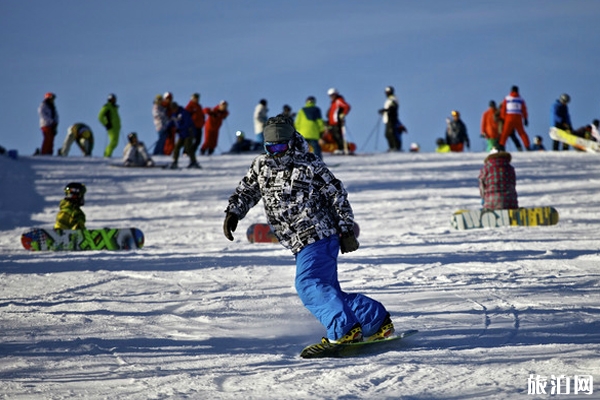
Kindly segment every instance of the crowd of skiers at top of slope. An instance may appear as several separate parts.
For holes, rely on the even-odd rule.
[[[162,95],[157,95],[153,103],[152,113],[158,136],[153,155],[174,154],[172,167],[176,167],[181,149],[190,157],[190,168],[199,168],[195,155],[200,146],[200,154],[212,154],[217,146],[220,126],[228,114],[228,103],[224,100],[212,108],[203,108],[199,102],[200,94],[194,93],[185,108],[173,101],[173,96],[169,91]],[[283,114],[295,118],[295,127],[307,140],[311,149],[320,156],[322,151],[352,153],[357,147],[345,140],[345,119],[350,111],[350,105],[336,89],[332,88],[328,92],[331,102],[325,121],[313,95],[309,96],[305,104],[297,114],[292,114],[290,106],[284,105]],[[524,128],[528,123],[528,113],[526,103],[520,95],[518,87],[514,86],[498,108],[493,99],[481,118],[481,136],[486,139],[488,152],[495,147],[503,149],[510,137],[519,151],[524,150],[516,136],[517,132],[526,150],[544,150],[541,136],[536,136],[532,145]],[[385,88],[386,99],[383,108],[378,111],[382,116],[389,151],[402,151],[402,134],[408,131],[399,118],[399,102],[391,85]],[[552,106],[551,125],[587,139],[600,141],[597,120],[576,130],[572,128],[568,107],[570,97],[563,93]],[[58,124],[58,113],[54,103],[55,93],[47,93],[39,108],[40,124],[44,139],[41,148],[35,154],[52,155]],[[445,137],[437,139],[437,152],[460,152],[470,145],[467,129],[458,111],[453,110],[446,126]],[[103,154],[110,158],[118,143],[121,126],[116,96],[110,93],[97,118],[106,129],[109,141]],[[268,111],[266,99],[261,99],[254,110],[254,122],[255,140],[247,139],[243,131],[236,131],[236,141],[229,152],[262,151],[262,134]],[[90,156],[95,142],[91,128],[86,123],[75,123],[69,127],[63,145],[57,154],[67,156],[72,145],[76,143],[84,155]],[[124,164],[134,166],[153,165],[153,161],[143,143],[137,140],[137,134],[128,135],[129,142],[124,151]],[[418,143],[411,143],[410,152],[419,152]],[[559,150],[560,143],[553,140],[553,150]],[[562,144],[563,151],[569,148]],[[201,147],[204,129],[204,142]]]

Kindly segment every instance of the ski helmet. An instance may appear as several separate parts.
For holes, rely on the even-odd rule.
[[[127,137],[129,142],[133,144],[134,138],[137,142],[137,133],[135,132],[130,132]]]
[[[564,93],[562,94],[561,94],[559,98],[562,103],[566,104],[570,102],[570,96],[568,94]]]
[[[50,99],[54,100],[56,97],[55,93],[49,92],[45,94],[44,99]]]
[[[393,86],[387,86],[385,89],[385,93],[390,94],[394,94],[394,90]]]
[[[330,96],[335,95],[339,94],[338,93],[337,89],[333,88],[330,88],[327,93]]]
[[[240,130],[236,131],[236,137],[238,137],[243,139],[245,136],[244,132]]]
[[[86,188],[84,184],[76,182],[72,182],[65,186],[64,190],[65,194],[65,199],[66,199],[79,204],[80,205],[84,205],[84,196],[86,192]]]
[[[107,99],[109,102],[116,103],[117,100],[116,95],[111,93],[112,94],[109,94]]]

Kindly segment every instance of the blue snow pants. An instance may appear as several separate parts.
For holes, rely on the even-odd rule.
[[[357,322],[361,324],[364,338],[375,334],[388,313],[382,304],[364,295],[347,293],[342,291],[337,277],[337,259],[340,246],[338,237],[334,235],[306,246],[296,255],[296,273],[295,286],[298,294],[305,307],[327,328],[327,337],[332,340],[337,340],[347,333]]]

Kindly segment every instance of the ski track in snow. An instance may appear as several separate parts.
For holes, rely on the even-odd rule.
[[[227,198],[248,169],[252,156],[201,156],[202,171],[110,168],[110,161],[98,158],[24,157],[15,161],[0,156],[0,327],[0,399],[126,398],[131,399],[481,399],[547,398],[528,394],[529,375],[593,375],[595,382],[593,395],[578,395],[584,398],[600,398],[600,299],[599,290],[600,166],[597,155],[573,152],[514,153],[520,206],[554,206],[560,212],[560,223],[554,227],[508,228],[456,231],[448,223],[453,210],[479,208],[477,177],[485,154],[378,154],[349,157],[325,156],[333,171],[346,184],[360,229],[360,250],[340,257],[340,282],[346,291],[361,291],[386,304],[398,329],[417,329],[421,332],[389,350],[354,358],[303,360],[297,355],[304,346],[320,339],[325,331],[303,306],[294,291],[294,257],[279,245],[247,243],[244,229],[265,219],[261,203],[239,224],[234,243],[223,238],[222,225]],[[88,187],[85,209],[89,227],[138,227],[147,235],[144,249],[129,252],[29,253],[21,248],[19,235],[32,226],[52,226],[65,183],[82,180]]]

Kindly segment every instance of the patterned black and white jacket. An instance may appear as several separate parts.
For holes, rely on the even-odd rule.
[[[295,132],[292,141],[292,147],[284,156],[277,158],[263,154],[255,158],[248,172],[229,199],[229,203],[225,211],[236,214],[240,220],[245,217],[249,210],[262,199],[269,224],[282,245],[296,254],[307,245],[329,236],[353,231],[354,222],[353,211],[347,198],[348,194],[342,182],[334,176],[320,158],[309,152],[308,145],[299,133]]]

